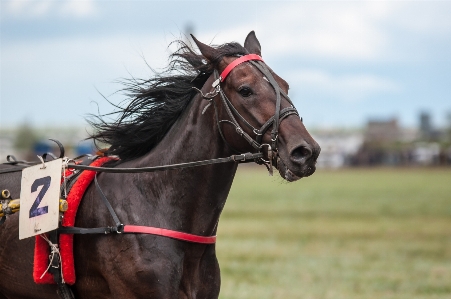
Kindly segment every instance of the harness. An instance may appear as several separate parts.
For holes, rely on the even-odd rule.
[[[281,121],[291,115],[299,115],[288,95],[283,92],[261,57],[255,54],[248,54],[238,58],[228,65],[219,76],[218,70],[214,70],[214,76],[215,80],[212,85],[212,90],[204,95],[201,90],[194,87],[201,95],[203,99],[210,102],[204,109],[203,113],[213,102],[218,129],[223,140],[229,147],[237,152],[226,140],[221,125],[227,123],[235,126],[235,131],[249,143],[255,151],[254,153],[245,153],[223,158],[159,166],[135,168],[115,168],[90,166],[85,163],[77,164],[72,164],[66,161],[65,165],[66,169],[81,170],[89,170],[97,172],[120,173],[131,173],[150,172],[168,170],[231,162],[239,163],[254,162],[265,165],[272,176],[274,163],[277,169],[278,158],[277,148],[279,128]],[[249,123],[235,108],[220,86],[234,68],[244,62],[249,62],[261,72],[274,90],[276,95],[275,114],[271,117],[258,129]],[[114,226],[95,228],[61,227],[49,234],[49,244],[58,244],[58,234],[89,234],[130,233],[159,235],[193,243],[212,244],[216,242],[216,236],[201,236],[165,229],[153,227],[130,225],[123,225],[100,187],[95,173],[94,182],[99,194],[115,222]],[[74,298],[58,271],[52,271],[59,288],[59,295],[64,298]],[[8,164],[22,166],[4,170],[0,172],[12,172],[19,171],[27,165],[36,164],[23,161],[18,161],[12,156],[8,156]],[[214,100],[218,94],[230,119],[219,120],[217,105]],[[81,172],[80,171],[64,180],[61,193],[66,192],[66,184],[72,186]],[[270,144],[262,142],[263,136],[272,125]],[[241,126],[237,118],[252,131],[255,137],[251,137]],[[281,109],[281,100],[283,96],[292,106]],[[60,158],[64,158],[64,147],[55,140],[61,151]],[[52,268],[58,269],[58,259],[52,259]],[[264,159],[264,149],[266,149],[267,160]],[[198,74],[202,76],[207,74]]]
[[[199,91],[204,99],[214,103],[218,129],[223,140],[228,144],[225,138],[220,124],[225,122],[234,125],[237,133],[245,139],[258,152],[235,155],[226,158],[222,158],[160,166],[136,168],[119,168],[97,167],[82,165],[67,164],[67,168],[71,169],[86,170],[90,170],[98,172],[121,173],[131,173],[150,172],[176,169],[230,162],[236,162],[241,163],[255,161],[266,164],[271,175],[272,171],[273,160],[277,161],[277,148],[278,130],[280,122],[285,118],[293,114],[298,115],[297,111],[288,97],[281,89],[259,55],[253,54],[249,54],[238,58],[226,67],[219,77],[216,69],[214,72],[215,80],[212,85],[213,90],[204,95],[200,90]],[[276,109],[275,113],[259,130],[253,127],[235,108],[227,97],[220,85],[235,67],[249,60],[256,68],[266,76],[268,81],[272,86],[276,93]],[[99,185],[95,176],[94,181],[99,194],[115,222],[115,227],[91,228],[63,227],[57,230],[61,233],[81,234],[134,233],[154,234],[173,238],[185,241],[206,244],[213,244],[216,240],[216,236],[200,236],[164,229],[144,226],[126,225],[122,224],[108,200]],[[219,120],[216,105],[213,99],[219,94],[230,120]],[[240,118],[252,131],[257,137],[254,139],[244,131],[236,119],[234,114]],[[262,137],[272,124],[273,126],[271,133],[271,144],[261,144]],[[284,96],[289,102],[292,105],[280,111],[281,101],[281,96]],[[268,161],[263,160],[262,148],[267,147],[268,157]]]

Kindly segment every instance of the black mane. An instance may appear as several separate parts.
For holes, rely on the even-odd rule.
[[[139,157],[149,152],[161,141],[197,92],[192,87],[201,88],[223,56],[245,55],[248,51],[237,43],[229,43],[215,47],[219,54],[213,61],[209,62],[201,55],[196,53],[185,43],[181,41],[176,41],[179,47],[177,51],[170,56],[169,66],[162,72],[158,73],[154,71],[154,76],[149,79],[127,79],[123,81],[125,86],[123,90],[127,98],[118,105],[112,104],[117,110],[109,114],[97,115],[90,115],[94,118],[88,121],[96,131],[87,139],[93,139],[96,144],[99,142],[109,144],[109,148],[106,154],[119,156],[122,161],[131,160]],[[117,119],[111,122],[106,121],[103,117],[117,114]]]

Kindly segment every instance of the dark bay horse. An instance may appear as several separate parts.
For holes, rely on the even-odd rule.
[[[119,156],[121,160],[108,167],[143,167],[188,162],[229,156],[236,153],[255,152],[266,145],[266,157],[278,170],[281,176],[290,182],[313,174],[320,148],[307,131],[288,98],[288,84],[259,59],[262,47],[252,31],[245,40],[244,47],[237,43],[229,43],[215,47],[206,45],[193,38],[201,54],[195,52],[181,41],[179,51],[174,53],[168,71],[147,80],[126,80],[129,99],[125,105],[116,106],[118,115],[116,121],[108,122],[101,116],[91,121],[97,130],[91,138],[111,145],[107,153]],[[71,288],[77,298],[217,298],[220,290],[220,271],[215,252],[215,245],[196,244],[159,236],[139,234],[119,234],[115,235],[75,235],[74,250],[77,281]],[[215,236],[220,215],[226,201],[238,165],[234,162],[197,167],[148,173],[98,173],[98,182],[122,222],[170,229],[203,236]],[[33,282],[32,271],[34,238],[18,240],[18,214],[13,214],[0,228],[0,298],[57,298],[55,285],[38,285]],[[76,227],[100,227],[111,223],[111,215],[101,201],[95,187],[92,183],[87,190],[78,212]],[[11,191],[13,198],[20,198],[20,173],[0,175],[0,187]],[[218,76],[239,58],[251,54],[259,55],[234,67],[222,80],[217,81]],[[274,155],[269,156],[271,146]]]

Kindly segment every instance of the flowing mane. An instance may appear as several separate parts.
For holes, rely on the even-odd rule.
[[[92,139],[97,145],[97,141],[111,145],[106,154],[119,156],[122,161],[135,159],[149,152],[160,142],[184,110],[192,98],[197,94],[193,87],[201,88],[221,59],[225,56],[245,55],[249,52],[238,43],[228,43],[215,47],[219,54],[211,61],[207,61],[205,57],[193,51],[190,46],[182,41],[176,41],[178,48],[170,57],[170,62],[167,68],[162,72],[158,73],[154,71],[154,76],[149,79],[128,79],[122,80],[125,86],[123,90],[127,98],[118,105],[111,103],[117,110],[111,113],[98,115],[91,115],[90,123],[95,131],[88,139]],[[111,122],[105,120],[104,116],[117,115],[117,119]]]

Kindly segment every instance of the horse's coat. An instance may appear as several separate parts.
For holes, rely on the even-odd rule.
[[[212,73],[215,68],[220,74],[237,56],[251,53],[261,55],[260,44],[252,31],[245,40],[245,48],[234,42],[214,48],[194,40],[203,55],[198,55],[185,46],[173,55],[172,71],[181,68],[185,73],[160,75],[148,80],[129,82],[131,98],[128,107],[119,108],[119,119],[113,123],[97,122],[98,131],[92,138],[111,144],[110,153],[121,156],[120,167],[142,167],[178,163],[230,156],[234,148],[244,153],[254,150],[228,123],[221,123],[224,140],[218,130],[216,117],[223,120],[229,117],[218,98],[212,99],[216,109],[204,109],[208,104],[192,87],[202,88],[204,95],[210,91],[214,80]],[[156,236],[138,235],[75,235],[74,240],[75,267],[78,279],[72,288],[77,298],[218,298],[220,286],[220,273],[214,245],[195,244]],[[236,163],[228,163],[153,173],[121,174],[100,173],[98,181],[122,222],[165,228],[205,236],[215,235],[220,215],[228,195],[237,167]],[[0,228],[0,298],[57,298],[54,285],[35,285],[31,276],[33,239],[18,240],[18,216],[13,214]],[[231,72],[221,87],[237,111],[255,127],[261,127],[275,112],[275,92],[256,67],[249,63],[242,63]],[[313,174],[320,148],[309,134],[298,116],[290,115],[280,123],[278,138],[279,173],[287,180],[291,181]],[[99,227],[110,221],[111,216],[98,197],[95,187],[90,185],[79,208],[75,225],[79,227]],[[20,191],[20,177],[16,174],[0,175],[0,188],[8,188],[16,199]],[[274,73],[272,74],[283,92],[288,94],[288,84]],[[270,131],[263,136],[263,143],[270,143]],[[280,110],[289,107],[288,101],[282,100]],[[254,135],[238,119],[248,135]]]

